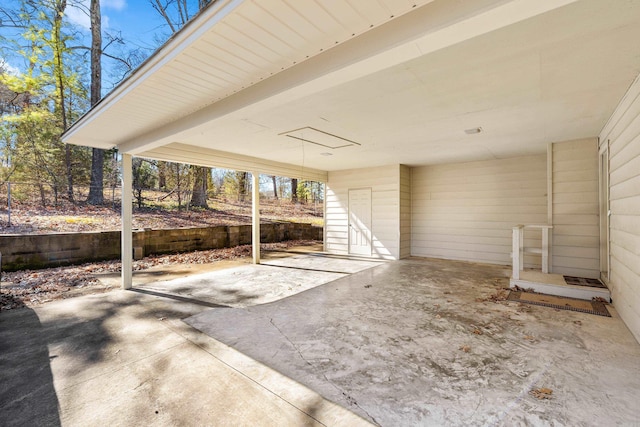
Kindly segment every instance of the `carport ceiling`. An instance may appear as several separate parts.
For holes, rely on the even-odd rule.
[[[640,1],[483,0],[459,2],[444,0],[415,2],[387,0],[375,2],[342,1],[334,3],[336,14],[325,16],[332,8],[325,7],[321,16],[316,8],[325,1],[218,1],[199,18],[210,26],[186,37],[170,42],[147,64],[64,135],[65,142],[102,147],[118,146],[124,152],[151,157],[162,147],[201,147],[329,171],[398,163],[416,165],[511,157],[544,152],[548,142],[597,136],[640,69]],[[266,32],[260,49],[274,58],[259,64],[255,52],[238,50],[233,58],[254,63],[251,76],[236,72],[240,64],[207,61],[208,56],[218,51],[216,39],[248,45],[252,43],[236,29],[257,24]],[[306,142],[317,136],[316,130],[354,142],[346,145]],[[291,34],[290,52],[277,53],[283,32],[267,25],[281,25]],[[212,77],[225,73],[233,83],[224,87]],[[176,54],[204,41],[190,58]],[[315,37],[295,38],[308,28],[315,28]],[[481,127],[481,133],[467,134],[465,129]],[[285,133],[299,129],[294,139]],[[152,100],[164,95],[164,104]]]

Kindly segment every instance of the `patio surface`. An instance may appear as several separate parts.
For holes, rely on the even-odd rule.
[[[231,269],[211,272],[190,284],[184,278],[141,286],[138,291],[117,291],[50,303],[34,309],[21,309],[0,313],[0,415],[4,425],[368,425],[367,421],[383,425],[633,425],[640,422],[637,404],[640,398],[640,347],[612,309],[612,318],[492,300],[508,283],[509,270],[500,267],[450,261],[414,259],[378,264],[333,260],[296,258],[276,261],[276,266],[244,266],[254,272],[235,275],[265,287],[253,287],[247,300],[238,292],[222,292],[240,286],[228,280]],[[333,281],[299,292],[302,286],[283,289],[271,268],[298,281],[301,273],[295,267],[304,267],[302,276],[314,274]],[[553,390],[550,399],[539,399],[528,392],[541,388]],[[193,283],[218,289],[201,295]],[[264,304],[259,293],[272,294],[272,302]]]

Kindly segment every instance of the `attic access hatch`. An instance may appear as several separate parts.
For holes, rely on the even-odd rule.
[[[296,139],[331,149],[335,149],[353,146],[360,146],[360,144],[345,138],[311,127],[305,127],[285,132],[279,134],[287,137]]]

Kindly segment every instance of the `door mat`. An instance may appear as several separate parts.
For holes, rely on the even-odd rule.
[[[548,295],[528,292],[516,291],[510,291],[507,300],[536,305],[591,314],[608,317],[612,317],[603,302],[594,300],[590,301],[571,298]]]
[[[602,288],[606,289],[606,286],[598,279],[589,278],[585,278],[570,276],[563,276],[566,283],[572,285]]]

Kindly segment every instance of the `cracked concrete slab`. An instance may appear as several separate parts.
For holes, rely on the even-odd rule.
[[[376,424],[385,426],[408,425],[632,425],[640,422],[637,408],[640,386],[640,347],[613,310],[610,318],[503,301],[499,296],[508,285],[508,269],[498,266],[429,259],[411,259],[383,264],[268,304],[242,308],[213,308],[186,319],[187,323],[253,359],[257,360]],[[537,389],[550,390],[552,394],[534,393]]]

